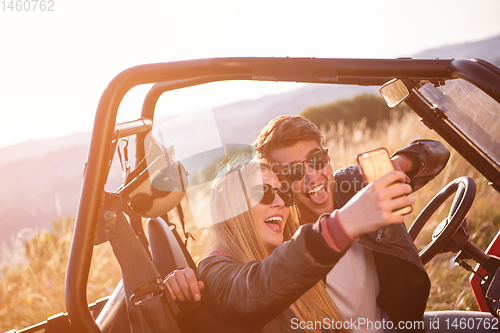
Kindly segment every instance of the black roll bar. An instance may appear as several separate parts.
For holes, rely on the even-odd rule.
[[[65,282],[65,297],[67,310],[75,331],[82,332],[100,332],[87,307],[86,289],[92,254],[94,233],[96,228],[97,216],[107,176],[106,170],[110,162],[111,146],[115,131],[116,117],[119,105],[127,92],[133,87],[143,84],[157,83],[149,93],[142,110],[142,118],[146,120],[147,127],[152,120],[156,102],[163,91],[216,81],[227,80],[293,81],[300,82],[339,84],[379,85],[393,78],[413,79],[444,80],[459,77],[467,78],[467,66],[460,64],[454,67],[455,61],[451,59],[343,59],[292,58],[217,58],[142,65],[130,68],[120,73],[109,83],[98,104],[79,204]],[[500,102],[497,91],[491,96]],[[139,124],[142,132],[145,127]]]

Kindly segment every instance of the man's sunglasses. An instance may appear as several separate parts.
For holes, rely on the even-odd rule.
[[[325,148],[319,151],[318,151],[313,154],[308,158],[302,162],[292,164],[288,166],[281,170],[280,174],[282,174],[289,183],[299,182],[304,176],[305,172],[304,162],[305,164],[306,162],[308,166],[317,171],[324,169],[329,163],[328,154],[328,150],[329,149]]]
[[[285,207],[289,207],[293,204],[294,196],[291,188],[284,188],[286,187],[278,188],[274,188],[268,184],[261,184],[255,186],[251,188],[251,193],[259,198],[260,198],[260,202],[264,204],[269,205],[274,201],[276,192],[284,202]]]

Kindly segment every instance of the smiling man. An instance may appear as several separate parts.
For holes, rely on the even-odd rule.
[[[380,332],[398,328],[398,322],[423,322],[425,308],[430,288],[430,282],[414,245],[403,223],[387,226],[373,233],[361,235],[357,241],[352,243],[346,253],[326,277],[327,288],[345,320],[352,321],[353,332]],[[253,144],[259,157],[270,161],[277,171],[283,175],[295,192],[295,202],[299,211],[301,224],[313,223],[320,219],[336,220],[339,234],[356,234],[366,219],[375,220],[399,219],[402,223],[406,217],[392,214],[391,205],[396,205],[400,198],[384,198],[385,189],[371,186],[369,191],[362,190],[363,180],[357,167],[351,166],[334,172],[328,151],[322,144],[322,135],[316,126],[301,116],[282,116],[270,121]],[[418,140],[397,152],[392,159],[396,170],[404,171],[414,192],[436,176],[445,166],[449,158],[449,151],[439,142],[428,140]],[[400,329],[411,331],[424,331],[423,326]],[[388,321],[394,324],[381,328],[379,324]]]

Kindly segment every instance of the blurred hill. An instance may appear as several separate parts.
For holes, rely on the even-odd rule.
[[[496,36],[485,40],[454,45],[450,45],[424,51],[414,55],[413,58],[467,58],[465,59],[479,58],[487,61],[500,68],[500,36]]]
[[[50,222],[62,215],[75,217],[82,183],[82,177],[90,139],[90,133],[78,133],[63,137],[25,142],[0,149],[0,243],[9,248],[18,234],[26,228],[44,229],[50,227]],[[322,85],[311,84],[283,94],[267,96],[253,100],[248,100],[213,108],[214,117],[223,143],[250,143],[270,119],[283,114],[296,115],[308,107],[329,103],[364,93],[377,93],[377,89],[372,87]],[[482,58],[500,67],[500,36],[482,41],[448,46],[424,51],[412,57],[416,58]],[[121,172],[119,164],[112,169],[107,189],[117,188],[121,182]]]

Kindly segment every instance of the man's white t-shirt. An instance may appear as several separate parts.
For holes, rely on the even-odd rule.
[[[352,332],[366,333],[381,332],[383,331],[374,327],[380,327],[381,317],[381,309],[377,306],[376,301],[380,290],[378,278],[372,252],[355,241],[331,271],[327,274],[327,290],[337,306],[344,320],[354,324],[352,327]]]

